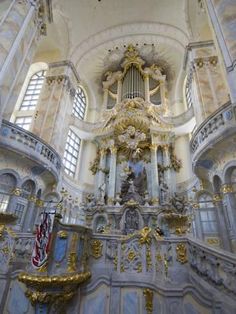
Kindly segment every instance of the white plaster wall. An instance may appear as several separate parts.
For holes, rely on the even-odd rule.
[[[78,175],[78,181],[83,184],[93,185],[94,183],[94,177],[89,169],[90,163],[91,162],[95,159],[96,155],[96,148],[95,144],[92,143],[87,141],[83,141],[81,147],[81,152],[79,160]]]

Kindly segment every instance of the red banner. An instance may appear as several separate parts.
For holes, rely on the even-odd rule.
[[[43,266],[47,260],[48,256],[49,248],[50,243],[53,224],[55,213],[45,212],[44,211],[41,215],[41,222],[39,226],[38,224],[36,235],[35,243],[33,248],[32,259],[32,263],[34,267],[39,268]]]

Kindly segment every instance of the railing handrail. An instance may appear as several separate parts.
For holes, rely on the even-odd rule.
[[[5,125],[12,128],[17,129],[19,132],[24,134],[33,139],[35,139],[39,142],[45,146],[56,155],[56,157],[60,160],[61,158],[59,154],[58,154],[54,148],[53,148],[47,143],[42,139],[33,133],[29,131],[24,129],[17,125],[4,119],[3,118],[1,128]]]
[[[236,263],[236,255],[227,251],[223,250],[219,248],[215,248],[208,245],[196,239],[188,237],[188,242],[190,245],[194,245],[198,247],[200,249],[205,251],[209,254],[213,255],[218,258],[224,260],[225,260]]]
[[[57,171],[61,169],[62,163],[61,158],[59,155],[52,147],[39,137],[31,132],[24,129],[15,124],[5,120],[2,121],[1,129],[5,128],[9,129],[12,134],[18,134],[18,135],[23,137],[35,145],[31,148],[37,153],[38,153],[47,159],[52,165],[56,167]],[[37,149],[37,145],[40,145],[41,149],[40,147],[41,152],[40,153]]]
[[[232,105],[231,101],[230,100],[227,102],[215,111],[204,120],[198,127],[192,135],[192,137],[190,141],[190,145],[192,145],[192,143],[196,137],[200,132],[205,125],[215,116],[216,116],[225,110],[228,106]]]

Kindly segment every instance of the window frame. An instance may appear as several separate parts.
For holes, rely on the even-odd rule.
[[[78,164],[80,149],[81,144],[81,140],[79,136],[70,128],[69,129],[67,136],[63,158],[63,162],[65,173],[69,176],[73,178],[75,177]]]
[[[72,114],[76,117],[82,120],[84,120],[86,112],[87,104],[87,98],[86,94],[84,90],[80,85],[76,90],[75,93],[73,101],[73,107]]]

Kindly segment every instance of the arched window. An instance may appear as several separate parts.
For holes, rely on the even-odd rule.
[[[218,233],[218,224],[216,210],[212,201],[212,199],[210,195],[206,193],[203,193],[199,198],[200,214],[200,218],[202,230],[203,235],[216,234]]]
[[[21,94],[18,101],[17,108],[13,114],[12,121],[13,122],[19,126],[27,130],[29,130],[31,126],[32,120],[40,95],[45,78],[46,72],[46,70],[42,69],[38,71],[31,75],[30,79],[26,79],[28,83],[27,87],[23,87],[23,96],[21,91]],[[32,73],[32,69],[28,72]]]
[[[81,139],[70,129],[69,128],[65,149],[63,163],[65,168],[65,172],[70,176],[74,177],[76,170],[77,163],[79,154]]]
[[[10,195],[12,191],[16,185],[16,177],[9,173],[5,173],[5,174],[0,175],[0,212],[4,212],[7,211],[10,200]]]
[[[74,115],[82,120],[84,119],[86,107],[87,101],[86,96],[84,92],[80,86],[76,91],[74,98],[73,107],[73,113]]]

